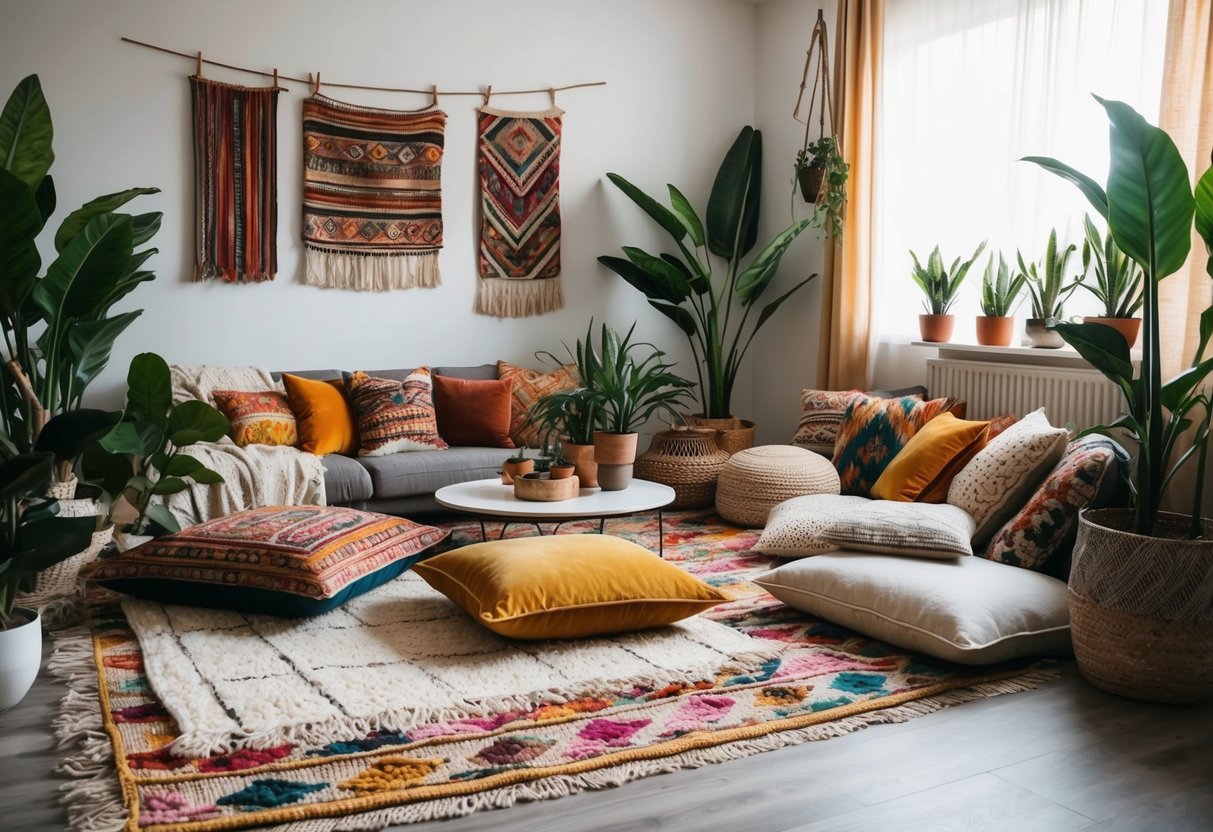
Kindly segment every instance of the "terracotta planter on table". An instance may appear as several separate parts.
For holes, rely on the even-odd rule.
[[[603,490],[613,491],[626,489],[632,478],[638,443],[638,434],[634,432],[621,434],[598,431],[595,435],[595,458],[598,468],[598,483]]]
[[[519,478],[533,471],[534,467],[534,459],[527,459],[520,462],[512,461],[508,461],[503,462],[502,473],[502,483],[507,485],[511,484],[515,478]]]
[[[582,488],[595,488],[599,487],[597,476],[597,464],[595,460],[595,444],[578,444],[565,440],[562,444],[562,451],[565,457],[573,463],[575,472]]]

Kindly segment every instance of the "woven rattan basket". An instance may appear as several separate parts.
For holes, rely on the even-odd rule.
[[[715,445],[716,431],[709,429],[684,429],[664,431],[655,434],[648,450],[636,459],[635,476],[641,479],[664,484],[674,489],[676,497],[669,507],[677,509],[701,508],[714,505],[718,476],[730,456]]]
[[[1117,694],[1147,701],[1177,704],[1193,704],[1213,700],[1213,548],[1213,527],[1206,521],[1205,539],[1196,541],[1175,539],[1187,526],[1188,518],[1178,515],[1161,515],[1153,538],[1119,530],[1132,527],[1130,511],[1107,509],[1082,513],[1069,584],[1072,639],[1080,670],[1094,685]]]
[[[698,414],[687,417],[689,423],[694,427],[711,429],[715,431],[715,441],[718,448],[730,454],[734,454],[754,446],[755,430],[754,422],[733,417],[721,419],[706,418]]]
[[[716,508],[721,517],[739,525],[751,528],[765,527],[768,513],[775,505],[793,497],[822,493],[839,494],[840,482],[838,474],[829,460],[808,450],[786,445],[767,445],[744,450],[732,456],[724,466],[717,483]]]

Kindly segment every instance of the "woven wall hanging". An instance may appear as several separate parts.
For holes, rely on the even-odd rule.
[[[324,287],[379,291],[415,287],[434,287],[440,285],[439,254],[443,240],[441,205],[441,172],[446,114],[432,105],[421,111],[397,111],[351,105],[314,93],[303,104],[304,157],[304,240],[306,252],[306,283]]]
[[[228,282],[254,282],[274,279],[276,272],[277,203],[276,199],[277,87],[255,88],[219,83],[195,75],[189,78],[193,105],[197,241],[194,280],[218,278]]]
[[[481,191],[481,233],[478,283],[474,311],[499,317],[522,317],[546,313],[563,307],[560,274],[559,160],[563,110],[555,107],[540,112],[515,112],[482,107],[479,112],[479,160]]]

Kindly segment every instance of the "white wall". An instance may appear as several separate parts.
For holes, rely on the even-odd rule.
[[[799,0],[774,0],[758,7],[755,106],[756,126],[763,131],[764,173],[760,242],[766,242],[792,221],[791,184],[795,154],[802,148],[804,126],[792,118],[807,50],[819,6],[824,12],[833,51],[836,8],[833,0],[816,3]],[[753,349],[753,417],[758,425],[757,439],[761,443],[787,443],[794,433],[801,411],[800,390],[816,385],[818,346],[821,309],[821,277],[790,298],[760,332]],[[768,303],[809,274],[823,272],[825,243],[814,228],[802,233],[787,252],[779,275],[763,300]],[[809,207],[798,193],[795,198],[796,217],[808,217]],[[815,126],[811,138],[818,137]]]
[[[56,161],[53,167],[61,215],[93,196],[137,185],[157,185],[164,193],[135,203],[139,211],[162,210],[165,216],[152,265],[159,278],[134,292],[125,306],[147,310],[119,342],[109,369],[93,388],[95,400],[113,404],[132,354],[151,349],[178,363],[259,364],[273,368],[369,368],[489,362],[500,358],[533,366],[533,352],[582,335],[591,315],[622,328],[639,319],[639,331],[682,359],[690,356],[683,336],[636,293],[594,260],[625,242],[658,249],[663,237],[602,175],[615,170],[652,192],[676,182],[697,205],[705,203],[718,162],[741,125],[754,121],[756,9],[730,0],[614,0],[610,3],[462,0],[435,3],[365,0],[353,6],[308,0],[214,0],[204,3],[128,0],[39,2],[3,0],[4,26],[0,33],[0,94],[6,96],[21,77],[38,72],[54,116]],[[605,79],[607,86],[559,94],[565,115],[561,181],[565,310],[538,318],[501,321],[472,313],[476,264],[476,97],[449,97],[440,102],[448,116],[443,179],[445,246],[441,256],[442,288],[376,294],[317,289],[301,285],[300,115],[305,86],[290,84],[279,105],[279,276],[270,284],[191,283],[194,232],[188,61],[120,43],[122,34],[232,63],[301,76],[318,69],[326,80],[395,86],[477,89],[489,83],[499,90]],[[425,97],[330,89],[328,95],[352,102],[405,109],[424,105]],[[547,95],[494,99],[494,104],[532,110],[547,106]],[[207,67],[208,78],[255,85],[255,77]],[[738,410],[749,411],[748,390]]]

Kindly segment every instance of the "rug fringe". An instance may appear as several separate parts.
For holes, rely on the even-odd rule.
[[[55,648],[47,663],[47,670],[69,688],[61,701],[59,713],[51,725],[60,749],[69,749],[71,754],[57,766],[56,771],[73,779],[60,787],[71,827],[79,832],[109,832],[123,829],[127,814],[114,762],[112,741],[105,731],[100,706],[99,679],[91,634],[87,626],[75,626],[51,632]]]
[[[519,318],[543,314],[564,308],[564,301],[560,278],[515,279],[495,278],[478,278],[474,311],[479,314],[513,318]]]
[[[777,731],[755,738],[688,751],[673,756],[649,760],[635,760],[576,774],[555,775],[532,781],[509,785],[470,795],[426,801],[337,818],[311,819],[290,825],[292,832],[333,832],[337,830],[373,830],[396,824],[406,824],[468,816],[477,811],[509,807],[517,803],[564,797],[578,792],[618,787],[629,781],[653,775],[731,761],[806,742],[829,739],[874,725],[898,723],[970,701],[1030,690],[1061,675],[1057,668],[1037,668],[1016,676],[960,688],[890,708],[868,712],[804,728]]]
[[[438,253],[376,255],[329,251],[306,246],[305,250],[306,268],[305,283],[313,286],[364,291],[386,291],[394,289],[433,288],[441,285],[441,278]]]

